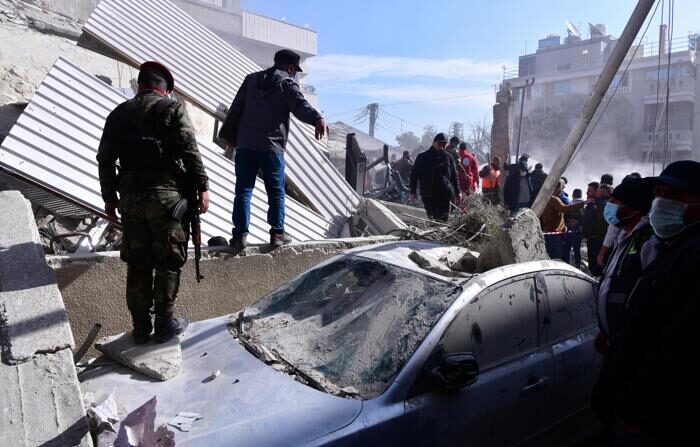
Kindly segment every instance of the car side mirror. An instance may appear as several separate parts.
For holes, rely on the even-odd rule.
[[[478,364],[474,355],[469,353],[456,353],[452,354],[447,354],[443,356],[440,366],[433,368],[431,375],[447,390],[463,388],[472,384],[478,380],[479,370]]]

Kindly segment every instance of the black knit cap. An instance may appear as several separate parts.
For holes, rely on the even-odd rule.
[[[655,196],[654,191],[655,181],[651,178],[642,179],[638,178],[630,178],[613,189],[612,197],[631,208],[636,209],[646,214],[650,209]]]
[[[274,63],[278,65],[293,65],[297,72],[303,72],[300,66],[300,56],[296,53],[292,51],[287,49],[283,49],[276,52],[274,56]]]
[[[433,142],[443,142],[447,143],[448,141],[448,140],[445,134],[441,132],[435,135]]]

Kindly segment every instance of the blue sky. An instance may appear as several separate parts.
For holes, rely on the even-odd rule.
[[[610,33],[619,36],[637,2],[633,0],[440,0],[428,1],[399,0],[241,0],[241,8],[301,26],[307,25],[318,34],[318,56],[309,60],[310,72],[309,83],[315,86],[319,94],[319,106],[330,121],[342,120],[367,132],[368,122],[354,123],[359,108],[376,101],[382,105],[377,136],[392,145],[397,132],[410,130],[420,136],[424,125],[432,124],[445,131],[451,122],[490,122],[494,88],[502,79],[502,66],[516,66],[519,55],[535,51],[538,40],[551,33],[566,36],[565,21],[570,19],[587,38],[588,22],[605,23]],[[675,0],[674,38],[700,31],[700,11],[695,0]],[[649,42],[658,41],[658,12],[646,37]]]

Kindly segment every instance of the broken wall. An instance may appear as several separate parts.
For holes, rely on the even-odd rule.
[[[235,312],[250,304],[307,269],[346,249],[364,245],[396,240],[392,237],[370,237],[366,238],[338,239],[294,244],[271,251],[266,247],[262,248],[249,247],[243,256],[233,256],[228,248],[203,253],[201,268],[204,279],[199,283],[195,282],[194,263],[190,257],[183,269],[180,288],[176,306],[178,313],[197,321]],[[49,265],[55,270],[59,287],[64,299],[74,337],[80,343],[85,339],[95,323],[102,323],[102,335],[115,334],[131,329],[131,323],[125,300],[126,266],[115,251],[88,255],[48,256]]]

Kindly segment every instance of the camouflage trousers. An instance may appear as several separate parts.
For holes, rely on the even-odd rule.
[[[145,326],[150,326],[149,311],[153,305],[157,316],[172,313],[180,282],[180,271],[186,260],[188,237],[180,223],[170,213],[182,196],[177,191],[150,191],[146,192],[123,194],[119,202],[119,210],[122,216],[123,228],[123,238],[120,258],[127,263],[127,286],[126,295],[127,305],[134,319],[135,327],[140,320]]]

